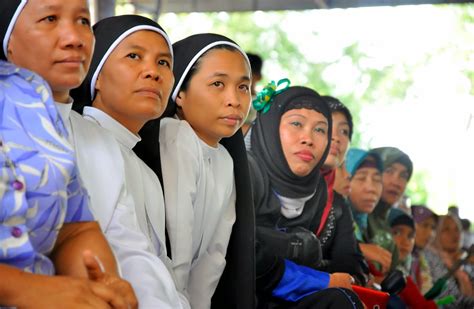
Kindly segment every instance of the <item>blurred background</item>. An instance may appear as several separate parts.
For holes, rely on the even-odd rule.
[[[260,55],[264,60],[262,80],[257,89],[269,81],[288,77],[292,83],[312,87],[320,93],[337,97],[350,108],[355,119],[355,130],[352,146],[367,148],[383,146],[395,146],[408,153],[414,163],[414,175],[409,184],[407,195],[411,204],[425,204],[439,214],[446,213],[449,206],[458,205],[460,217],[474,220],[474,5],[468,1],[334,1],[315,0],[297,1],[253,0],[241,1],[193,0],[163,1],[155,0],[125,1],[90,1],[96,20],[106,16],[130,13],[142,14],[155,19],[165,28],[173,42],[195,33],[204,32],[217,32],[233,38],[247,51]]]

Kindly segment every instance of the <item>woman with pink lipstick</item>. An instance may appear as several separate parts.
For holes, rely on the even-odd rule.
[[[253,268],[253,241],[251,236],[246,243],[252,250],[247,253],[237,252],[244,255],[238,271],[233,263],[229,263],[227,252],[232,245],[231,236],[236,230],[233,225],[240,216],[235,202],[242,197],[236,185],[238,171],[231,151],[222,146],[223,139],[237,136],[241,143],[242,153],[245,157],[245,149],[240,131],[236,134],[248,113],[251,97],[250,91],[251,77],[250,65],[245,53],[235,42],[221,35],[207,33],[190,36],[173,44],[175,82],[171,96],[168,116],[161,120],[159,139],[161,162],[166,211],[166,224],[169,240],[173,269],[176,279],[178,290],[188,296],[192,308],[211,308],[211,301],[225,269],[234,269],[231,280],[238,282],[225,301],[228,308],[242,308],[253,307],[253,299],[254,274],[245,270]],[[243,274],[249,282],[246,286],[241,286],[240,278]],[[253,232],[253,224],[244,227],[249,233]],[[212,299],[212,306],[219,307],[217,300]],[[157,136],[152,136],[154,145],[158,142]],[[241,301],[237,296],[241,288]],[[243,207],[251,207],[250,203],[246,203]],[[176,107],[175,115],[171,110]]]
[[[272,308],[280,306],[287,308],[348,308],[357,307],[359,300],[350,290],[355,278],[347,273],[330,273],[317,270],[326,266],[321,262],[322,256],[320,243],[313,232],[319,228],[327,196],[327,191],[320,169],[328,154],[332,127],[331,113],[325,101],[314,91],[305,87],[290,87],[275,91],[269,84],[254,101],[254,106],[258,112],[251,136],[251,148],[248,152],[257,226],[257,294],[260,308]],[[289,81],[281,80],[278,84],[285,84]],[[342,289],[327,289],[338,286]]]

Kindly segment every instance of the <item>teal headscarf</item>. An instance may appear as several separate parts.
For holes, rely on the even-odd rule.
[[[358,148],[350,148],[347,154],[346,159],[346,168],[349,173],[353,176],[356,172],[363,164],[367,158],[372,158],[375,162],[375,166],[382,174],[383,170],[383,165],[380,156],[376,153]],[[360,241],[364,241],[362,236],[363,232],[367,230],[368,224],[368,214],[359,212],[352,206],[351,209],[356,225],[355,232],[356,238]]]

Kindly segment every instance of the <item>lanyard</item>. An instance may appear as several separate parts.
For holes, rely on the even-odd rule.
[[[320,224],[317,230],[316,235],[318,237],[319,237],[324,228],[329,215],[330,211],[332,207],[334,195],[333,186],[335,179],[335,168],[328,173],[324,175],[325,180],[327,185],[328,195],[327,200],[321,219]]]

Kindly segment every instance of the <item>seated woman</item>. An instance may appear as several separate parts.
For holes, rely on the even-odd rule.
[[[353,129],[352,115],[347,107],[336,98],[328,96],[321,96],[327,102],[331,112],[332,122],[332,134],[330,150],[326,160],[321,169],[322,174],[326,183],[328,197],[320,224],[315,232],[316,236],[320,239],[323,253],[323,262],[320,269],[329,272],[346,272],[352,275],[359,284],[365,284],[366,280],[366,275],[362,269],[365,263],[353,233],[353,220],[351,211],[345,199],[336,189],[336,177],[337,171],[343,163],[352,137]]]
[[[55,0],[39,0],[21,1],[1,1],[0,6],[0,39],[3,43],[0,58],[5,59],[15,64],[33,71],[43,77],[51,88],[52,93],[51,98],[58,102],[66,102],[70,101],[69,90],[79,85],[84,78],[90,63],[94,40],[90,25],[90,16],[87,0],[76,0],[58,4]],[[87,246],[95,252],[100,258],[106,271],[117,274],[117,266],[114,258],[100,231],[96,222],[87,222],[61,225],[62,215],[50,216],[47,224],[51,224],[56,231],[62,226],[61,231],[72,237],[78,231],[88,231],[88,236],[95,240],[87,242]],[[66,254],[67,264],[56,264],[55,270],[57,274],[84,276],[88,275],[83,265],[82,254],[77,252],[74,246],[68,246],[61,254]],[[44,185],[47,180],[48,171],[53,171],[50,176],[53,183],[58,179],[51,176],[61,171],[67,176],[69,167],[60,165],[69,163],[52,160],[51,164],[37,169],[26,169],[31,176],[42,176],[40,185]],[[62,123],[62,119],[53,119],[58,122],[53,126],[43,123],[44,129],[51,133],[54,129],[61,122],[67,132],[69,128],[69,122]],[[74,147],[69,144],[72,136],[70,131],[62,137],[67,137],[74,168],[76,168]],[[135,297],[127,282],[124,287],[128,286],[129,291],[120,291],[125,297],[129,296],[130,305],[136,303]],[[41,118],[32,118],[27,124],[42,126],[38,122]],[[32,158],[46,157],[40,149]],[[49,242],[56,240],[54,236],[46,242],[47,251],[51,249]],[[36,241],[43,242],[34,238],[37,232],[32,232],[31,237],[36,246]],[[42,220],[46,220],[47,214],[42,214]],[[47,207],[47,201],[45,205],[38,203],[41,211],[41,206]],[[82,188],[76,192],[81,196]],[[55,144],[48,141],[49,147]],[[59,246],[61,238],[55,243]],[[4,112],[5,117],[12,117]],[[65,175],[65,179],[69,182],[69,178]],[[33,186],[30,182],[26,187]],[[58,184],[59,187],[68,184]],[[42,213],[33,213],[38,216]],[[52,191],[52,186],[47,188]],[[58,220],[56,226],[54,220]],[[100,236],[94,236],[96,232]],[[49,151],[55,149],[50,147]],[[22,102],[13,97],[18,102]]]
[[[461,247],[462,242],[461,237],[461,225],[458,218],[452,215],[440,216],[433,245],[430,249],[426,250],[425,253],[432,276],[433,282],[435,282],[447,273],[459,259],[463,258]],[[474,297],[473,286],[474,278],[472,274],[465,272],[462,265],[454,274],[447,279],[445,290],[437,297],[442,298],[448,295],[453,295],[455,299],[455,303],[442,307],[445,308],[474,308]]]
[[[257,225],[257,293],[260,308],[287,307],[302,308],[344,308],[348,306],[361,306],[360,302],[350,289],[354,280],[348,273],[337,273],[331,274],[316,270],[320,265],[321,253],[320,244],[313,232],[318,228],[326,202],[327,190],[320,169],[329,151],[329,140],[331,136],[331,113],[325,101],[314,91],[305,87],[292,87],[276,91],[268,86],[263,91],[268,95],[253,105],[259,112],[252,131],[249,159]],[[342,287],[347,289],[326,289],[332,287]]]
[[[426,206],[422,205],[413,205],[410,207],[412,216],[414,220],[416,233],[415,238],[415,245],[412,254],[411,276],[418,287],[423,294],[427,292],[432,287],[433,283],[428,263],[427,263],[425,255],[425,249],[432,240],[434,238],[436,226],[438,220],[438,216]]]
[[[227,250],[236,217],[236,188],[233,159],[229,151],[220,143],[222,139],[234,136],[242,125],[250,107],[250,65],[246,55],[236,43],[221,35],[206,33],[193,35],[173,44],[173,50],[175,57],[175,74],[176,80],[171,97],[172,105],[176,107],[175,117],[166,117],[161,120],[159,141],[163,175],[163,184],[166,203],[166,225],[169,236],[173,268],[179,290],[188,295],[192,308],[210,308],[211,301],[226,265]],[[240,265],[243,271],[248,265]]]
[[[391,236],[391,231],[387,219],[389,210],[396,204],[400,202],[402,199],[408,183],[413,173],[413,163],[408,155],[396,147],[380,147],[371,150],[379,155],[383,163],[383,172],[382,177],[383,189],[381,198],[375,208],[368,216],[369,227],[374,242],[378,244],[391,253],[392,257],[392,262],[389,270],[394,270],[398,264],[398,251]]]
[[[94,255],[99,252],[108,257],[111,253],[88,207],[87,193],[81,185],[74,159],[74,152],[67,140],[68,134],[54,105],[50,88],[45,81],[35,74],[0,60],[0,125],[2,129],[0,133],[0,201],[2,209],[0,216],[0,249],[0,306],[15,307],[44,308],[82,306],[81,308],[127,308],[127,303],[123,296],[106,286],[119,279],[111,274],[102,274],[101,266]],[[79,271],[89,274],[90,279],[73,278],[69,275]],[[136,301],[129,306],[136,308]]]
[[[107,236],[113,244],[124,275],[133,285],[144,308],[189,308],[189,304],[185,297],[178,293],[172,276],[169,271],[170,263],[166,253],[165,236],[165,210],[160,181],[149,167],[133,153],[132,149],[140,139],[138,133],[147,121],[158,118],[163,112],[168,101],[174,79],[172,72],[173,56],[170,40],[164,30],[154,21],[146,17],[135,15],[122,15],[103,19],[94,26],[94,33],[97,43],[93,56],[91,68],[83,84],[72,92],[77,108],[85,106],[83,112],[85,118],[109,131],[119,145],[119,156],[123,163],[123,170],[101,171],[113,179],[124,177],[126,198],[113,209],[113,216],[105,223]],[[107,191],[110,199],[115,201],[120,199],[120,189],[115,182],[110,182]]]
[[[355,148],[351,148],[348,153],[346,163],[348,171],[351,175],[349,201],[355,222],[355,234],[365,259],[369,262],[372,274],[378,277],[377,281],[381,281],[386,273],[390,268],[392,256],[389,252],[373,241],[373,235],[368,225],[368,215],[373,211],[381,196],[382,192],[382,162],[378,154],[373,152]],[[381,273],[374,265],[380,265]]]
[[[251,207],[251,201],[246,202],[245,195],[251,193],[248,186],[243,193],[242,178],[239,173],[246,170],[245,150],[240,128],[248,112],[251,98],[250,93],[251,74],[249,62],[245,53],[237,44],[228,38],[217,34],[206,33],[193,35],[173,44],[175,63],[174,69],[175,81],[167,114],[161,121],[159,139],[164,194],[166,202],[166,223],[174,273],[179,291],[188,296],[192,308],[228,307],[245,308],[253,307],[254,292],[253,213],[245,214]],[[150,135],[151,144],[158,144],[157,136]],[[236,239],[235,235],[243,235],[246,239]],[[226,139],[231,142],[225,146]],[[248,176],[243,182],[248,183]],[[224,273],[225,279],[220,281]]]
[[[336,168],[336,172],[334,186],[334,191],[338,193],[344,200],[347,200],[349,196],[350,192],[350,175],[348,171],[347,170],[345,160],[340,166]]]
[[[394,208],[390,210],[388,220],[392,231],[392,235],[399,253],[399,263],[397,268],[403,272],[406,276],[406,287],[400,292],[399,296],[404,303],[410,308],[424,308],[431,309],[438,308],[434,301],[425,299],[409,274],[411,270],[411,266],[412,258],[411,253],[413,250],[415,243],[415,224],[413,218],[398,208]]]

